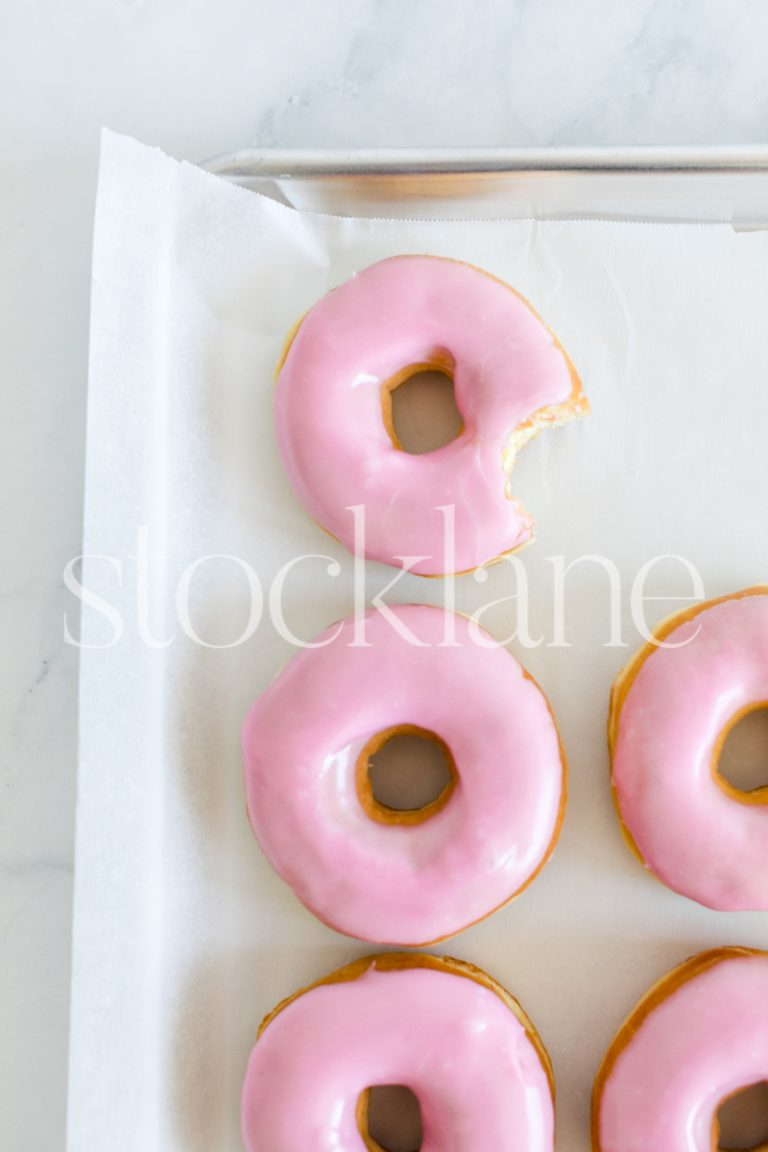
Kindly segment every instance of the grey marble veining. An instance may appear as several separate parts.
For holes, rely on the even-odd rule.
[[[190,5],[177,0],[40,0],[35,5],[9,0],[0,20],[0,129],[2,134],[0,349],[5,404],[0,459],[2,469],[3,561],[0,584],[3,637],[0,661],[0,1144],[16,1152],[63,1148],[76,753],[77,652],[64,643],[63,615],[74,611],[62,583],[62,568],[80,549],[87,356],[90,243],[100,127],[105,124],[193,160],[239,146],[525,145],[767,142],[768,134],[768,7],[763,0],[726,4],[719,0],[489,0],[484,5],[462,0],[359,0],[262,0]]]
[[[358,146],[362,143],[413,145],[546,145],[747,142],[764,138],[768,108],[764,79],[765,61],[755,44],[768,38],[768,12],[758,1],[730,7],[712,2],[641,0],[615,6],[600,0],[568,4],[547,1],[473,6],[456,2],[443,5],[444,18],[436,25],[433,5],[385,4],[370,6],[366,16],[350,23],[348,51],[342,66],[321,77],[305,77],[280,101],[266,109],[251,138],[260,146]]]

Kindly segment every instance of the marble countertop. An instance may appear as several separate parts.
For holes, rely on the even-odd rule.
[[[62,568],[80,552],[88,332],[89,264],[100,127],[109,126],[192,161],[243,145],[337,147],[456,145],[731,144],[768,142],[768,6],[761,0],[725,5],[719,0],[582,0],[492,0],[480,7],[465,0],[442,2],[311,0],[222,0],[216,5],[168,0],[40,0],[34,5],[12,2],[5,6],[0,54],[0,119],[4,143],[0,245],[3,287],[0,326],[6,405],[0,454],[4,476],[4,559],[0,597],[3,612],[0,848],[0,1143],[15,1152],[63,1149],[64,1140],[77,721],[77,650],[64,644],[64,613],[73,611],[62,581]]]

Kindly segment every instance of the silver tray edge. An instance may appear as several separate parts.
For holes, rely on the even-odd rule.
[[[650,146],[577,148],[403,149],[327,150],[303,149],[267,149],[247,148],[215,156],[204,162],[204,167],[215,174],[232,178],[253,176],[286,179],[305,176],[467,174],[527,172],[647,173],[714,172],[768,171],[768,144],[738,146]]]

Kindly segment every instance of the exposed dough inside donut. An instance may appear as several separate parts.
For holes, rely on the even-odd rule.
[[[417,558],[408,569],[422,576],[443,575],[446,563],[457,575],[516,552],[533,538],[533,521],[515,495],[510,477],[517,455],[532,438],[591,411],[575,369],[556,337],[521,294],[495,276],[464,261],[425,255],[402,255],[379,261],[332,290],[307,312],[290,333],[278,365],[275,413],[278,447],[296,493],[313,518],[351,551],[357,545],[348,508],[362,506],[366,509],[365,555],[401,567],[406,556]],[[404,462],[392,415],[392,395],[408,378],[425,371],[440,372],[454,381],[456,408],[464,426],[445,443]],[[454,507],[455,555],[448,560],[444,552],[442,509]],[[329,478],[328,460],[336,466]]]

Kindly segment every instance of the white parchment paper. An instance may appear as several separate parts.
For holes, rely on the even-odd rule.
[[[542,437],[526,449],[517,466],[516,491],[537,519],[537,540],[519,556],[524,578],[508,564],[454,581],[456,605],[467,612],[490,604],[482,622],[513,650],[548,692],[560,724],[570,764],[569,807],[556,857],[515,903],[436,950],[483,965],[522,1001],[552,1053],[557,1079],[559,1152],[587,1152],[590,1085],[606,1045],[642,991],[668,968],[698,949],[732,942],[768,947],[766,916],[708,912],[650,879],[623,845],[609,795],[605,727],[610,681],[641,639],[632,615],[632,583],[655,556],[682,556],[699,570],[708,597],[765,580],[768,575],[768,324],[768,234],[735,234],[729,227],[578,222],[417,222],[340,219],[297,213],[123,138],[104,136],[95,236],[84,564],[72,573],[89,590],[82,611],[81,736],[69,1126],[69,1152],[232,1152],[239,1148],[239,1090],[245,1062],[261,1018],[282,996],[370,949],[319,924],[272,873],[248,829],[242,802],[239,730],[244,711],[293,650],[271,621],[266,603],[277,573],[294,556],[318,554],[288,572],[281,600],[286,626],[305,639],[354,608],[353,562],[295,503],[276,452],[271,421],[272,372],[290,326],[316,299],[357,270],[388,254],[426,252],[468,259],[516,286],[548,321],[577,365],[593,407],[593,417]],[[645,585],[649,625],[694,597],[691,573],[680,560],[652,564]],[[191,642],[178,622],[177,599],[206,645],[232,644],[246,629],[253,590],[240,563],[211,556],[241,557],[252,567],[265,598],[263,617],[247,642],[219,648]],[[385,593],[386,600],[442,602],[447,583],[405,576]],[[370,565],[365,590],[369,601],[397,577],[393,569]],[[611,561],[579,560],[565,579],[564,622],[556,620],[558,566],[595,555]],[[529,636],[519,630],[527,595]]]

